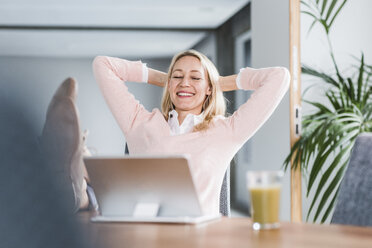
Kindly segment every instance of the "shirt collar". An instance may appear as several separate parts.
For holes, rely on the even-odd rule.
[[[192,132],[193,128],[204,120],[203,113],[204,115],[203,111],[201,114],[197,115],[192,114],[188,114],[180,126],[178,120],[178,115],[177,111],[173,110],[168,113],[168,123],[170,127],[172,136],[173,135],[177,135]]]

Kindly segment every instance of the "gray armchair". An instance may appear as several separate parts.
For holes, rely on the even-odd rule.
[[[372,133],[363,133],[357,137],[351,156],[349,164],[342,181],[340,187],[334,214],[330,223],[364,226],[372,226]]]
[[[224,177],[221,189],[220,196],[220,213],[224,216],[230,216],[231,212],[230,214],[230,166],[229,166],[226,171]]]

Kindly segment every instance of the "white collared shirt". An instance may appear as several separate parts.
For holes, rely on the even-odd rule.
[[[173,110],[169,112],[168,117],[168,123],[170,127],[171,133],[172,136],[177,135],[188,133],[192,132],[192,131],[194,127],[195,126],[199,124],[203,121],[203,113],[199,114],[201,115],[188,114],[180,126],[178,120],[178,115],[177,111]]]

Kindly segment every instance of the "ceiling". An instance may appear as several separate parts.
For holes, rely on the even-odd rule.
[[[185,1],[163,0],[138,0],[134,1],[122,0],[32,0],[0,0],[0,56],[27,56],[50,57],[90,57],[100,54],[131,57],[168,57],[181,50],[190,48],[206,36],[208,32],[218,27],[232,16],[249,2],[249,0],[189,0]]]

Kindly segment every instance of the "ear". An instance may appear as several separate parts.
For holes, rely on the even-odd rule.
[[[208,86],[206,95],[211,95],[212,93],[211,86]]]

